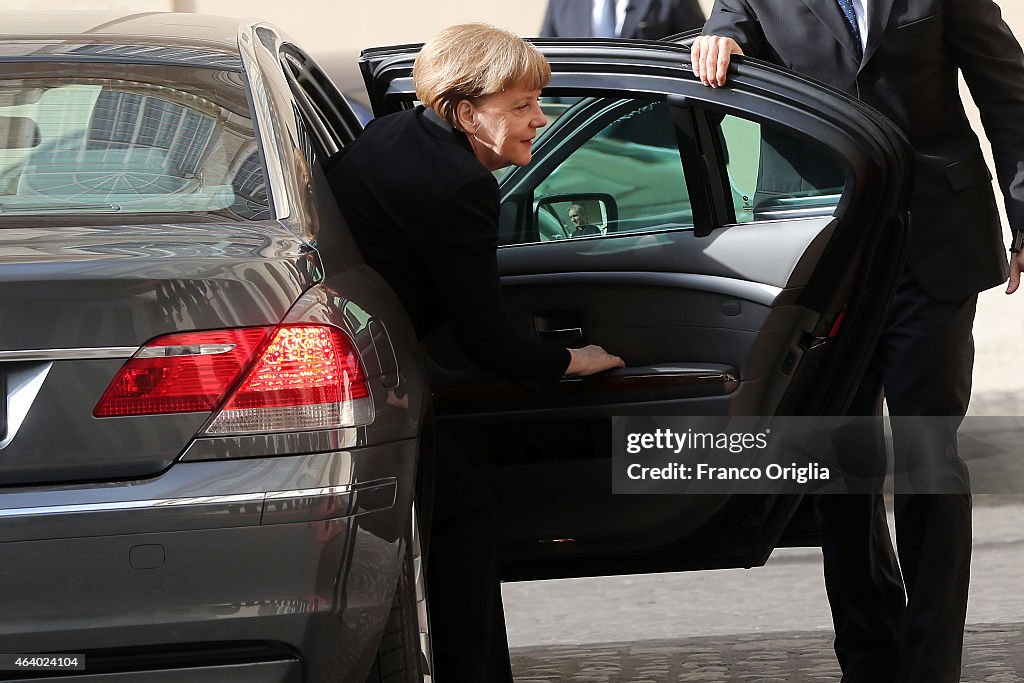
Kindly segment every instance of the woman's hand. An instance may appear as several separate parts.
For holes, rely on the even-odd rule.
[[[610,354],[601,347],[596,345],[590,345],[580,348],[570,348],[571,360],[564,374],[575,376],[585,376],[590,375],[617,367],[625,367],[625,363],[620,357]]]

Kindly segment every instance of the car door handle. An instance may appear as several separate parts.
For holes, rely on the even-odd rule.
[[[584,336],[582,328],[578,327],[544,330],[538,330],[537,334],[542,339],[568,347],[582,342]]]
[[[637,367],[618,368],[582,378],[566,378],[542,392],[513,382],[489,380],[476,384],[464,384],[434,391],[434,407],[438,415],[459,417],[480,413],[496,413],[503,411],[544,410],[565,410],[577,414],[581,411],[594,411],[590,414],[608,416],[607,405],[628,403],[638,406],[657,400],[705,399],[727,396],[740,386],[740,373],[735,367],[725,365],[681,362]]]

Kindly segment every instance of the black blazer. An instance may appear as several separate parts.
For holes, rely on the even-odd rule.
[[[548,383],[559,380],[569,364],[571,354],[564,348],[518,332],[511,323],[502,302],[496,254],[498,234],[499,194],[496,179],[474,156],[464,135],[453,131],[438,117],[420,107],[373,120],[328,172],[329,182],[347,223],[367,263],[392,286],[407,311],[420,339],[447,322],[464,353],[482,368],[505,378]]]
[[[856,97],[883,112],[906,132],[916,151],[915,182],[911,205],[913,228],[909,267],[929,294],[944,299],[961,298],[1006,281],[1008,270],[997,208],[979,142],[968,121],[958,91],[957,70],[962,72],[980,111],[991,145],[1012,231],[1024,231],[1024,55],[993,0],[869,0],[869,32],[862,60],[858,58],[854,41],[836,0],[716,0],[703,33],[733,37],[749,55],[775,63],[815,78]]]
[[[698,28],[703,24],[705,17],[698,0],[631,0],[627,8],[624,22],[620,37],[625,38],[659,39],[677,33]],[[543,37],[587,37],[592,35],[592,0],[549,0],[540,34]]]

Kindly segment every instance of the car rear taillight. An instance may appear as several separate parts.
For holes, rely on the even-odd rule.
[[[172,334],[150,341],[120,370],[92,413],[97,417],[106,417],[185,412],[211,411],[222,405],[204,431],[209,434],[237,434],[335,428],[367,424],[374,416],[363,367],[350,340],[337,328],[321,325],[287,325],[278,327],[264,327]]]
[[[109,386],[93,411],[94,417],[107,417],[209,411],[219,405],[228,390],[235,385],[241,373],[250,366],[254,355],[263,345],[274,327],[260,327],[171,334],[152,340],[125,364]]]
[[[279,326],[248,375],[210,424],[206,432],[212,434],[225,434],[333,428],[365,424],[373,420],[372,404],[362,366],[350,340],[339,330],[331,326]]]

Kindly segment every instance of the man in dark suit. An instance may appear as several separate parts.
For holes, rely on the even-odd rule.
[[[540,35],[544,37],[608,37],[658,39],[700,27],[704,21],[704,14],[697,0],[549,0]]]
[[[978,292],[1008,281],[1007,294],[1018,289],[1024,258],[1019,251],[1024,240],[1024,55],[993,0],[718,0],[693,52],[694,73],[708,86],[723,87],[731,56],[745,54],[785,66],[829,84],[877,108],[904,129],[916,151],[915,178],[910,207],[913,223],[909,258],[867,378],[850,414],[876,414],[883,391],[892,416],[948,416],[958,425],[968,406],[973,362],[972,328]],[[971,552],[971,502],[968,472],[957,454],[954,429],[926,449],[897,447],[897,463],[925,458],[940,489],[926,487],[923,493],[896,493],[895,508],[899,566],[891,548],[882,496],[823,496],[819,500],[825,579],[836,631],[835,648],[846,682],[940,682],[959,681]],[[957,70],[962,73],[979,108],[990,141],[1012,231],[1011,263],[1008,269],[996,203],[978,139],[970,127],[958,91]]]
[[[596,225],[589,223],[585,207],[579,204],[572,204],[567,212],[570,220],[574,226],[574,230],[571,236],[572,238],[591,236],[598,236],[602,234],[600,228]]]

